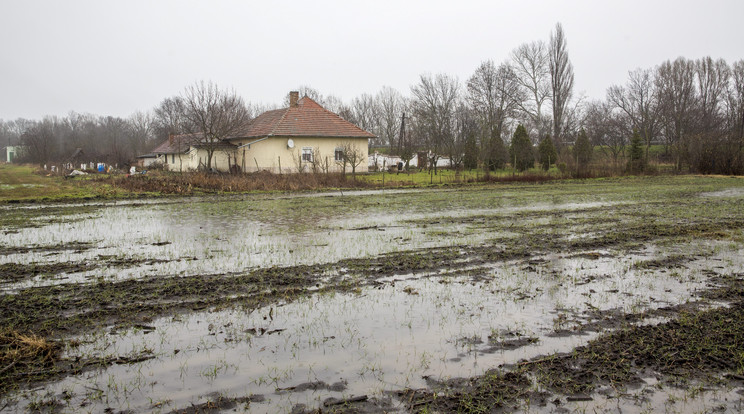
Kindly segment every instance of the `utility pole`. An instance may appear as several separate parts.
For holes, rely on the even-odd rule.
[[[402,149],[402,144],[406,137],[406,130],[405,126],[406,118],[406,114],[404,113],[403,112],[402,117],[401,128],[399,133],[398,144],[397,153],[400,154]]]

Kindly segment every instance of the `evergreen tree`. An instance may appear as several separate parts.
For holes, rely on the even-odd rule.
[[[639,173],[644,171],[646,167],[646,161],[644,153],[644,143],[638,131],[634,129],[630,145],[630,151],[627,169],[629,173]]]
[[[591,160],[593,153],[593,147],[590,142],[584,129],[582,128],[580,131],[574,146],[574,156],[577,162],[577,167],[580,174],[585,172],[587,169]]]
[[[487,165],[489,170],[493,170],[505,168],[504,167],[507,161],[508,154],[505,146],[503,140],[498,136],[494,136],[491,140],[487,156]]]
[[[474,169],[478,167],[478,149],[476,137],[473,135],[467,137],[465,144],[464,153],[463,164],[465,169]]]
[[[539,159],[540,164],[545,171],[549,170],[551,164],[555,163],[557,156],[557,152],[555,147],[549,135],[547,135],[541,142],[538,147]]]
[[[524,171],[534,166],[534,155],[531,142],[525,128],[520,123],[514,133],[510,148],[510,160],[514,163],[514,167],[519,171]]]

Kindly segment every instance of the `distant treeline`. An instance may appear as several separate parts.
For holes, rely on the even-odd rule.
[[[559,23],[547,39],[519,45],[505,62],[484,61],[465,82],[446,74],[422,74],[406,94],[386,86],[375,94],[363,94],[347,102],[305,86],[299,88],[300,95],[308,95],[330,110],[378,136],[371,145],[388,147],[390,152],[409,158],[419,151],[448,157],[455,168],[501,168],[507,163],[518,163],[511,140],[521,124],[532,147],[532,157],[545,165],[544,154],[536,149],[548,136],[555,149],[555,157],[547,156],[547,164],[581,165],[574,143],[584,135],[599,155],[588,161],[591,165],[624,169],[630,165],[643,166],[653,143],[663,146],[661,161],[668,163],[678,171],[709,173],[744,174],[744,59],[732,63],[707,57],[691,60],[682,57],[664,62],[655,67],[630,71],[626,84],[609,86],[605,99],[588,101],[574,94],[574,76],[563,28]],[[49,117],[39,120],[0,121],[0,145],[23,145],[26,149],[19,161],[41,163],[63,161],[81,147],[89,158],[111,163],[126,164],[174,134],[194,131],[183,95],[165,98],[156,108],[146,112],[138,112],[128,118],[104,117],[71,112],[67,117]],[[244,104],[251,117],[274,107]],[[631,156],[631,140],[635,135],[636,142]]]

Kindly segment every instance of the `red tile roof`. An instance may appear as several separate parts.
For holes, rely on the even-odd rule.
[[[268,136],[295,137],[363,138],[374,138],[374,135],[345,120],[338,115],[326,109],[310,98],[306,96],[298,101],[297,106],[265,112],[248,123],[243,131],[227,139],[252,138],[260,138]],[[198,146],[200,141],[195,134],[188,134],[175,136],[156,147],[151,153],[157,154],[184,153],[188,151],[190,146]],[[233,145],[225,142],[223,143],[228,146]]]
[[[189,151],[191,147],[200,147],[209,146],[213,148],[234,148],[235,145],[225,141],[213,142],[209,144],[206,144],[198,137],[203,134],[183,134],[181,135],[176,135],[162,143],[152,150],[153,154],[185,153]]]
[[[151,151],[155,154],[185,153],[189,150],[190,146],[194,140],[191,135],[176,135],[166,140]]]
[[[374,138],[375,135],[360,128],[321,106],[309,97],[306,96],[299,100],[297,106],[264,112],[249,123],[246,128],[237,138],[247,138],[273,136],[302,137],[332,137],[355,138]]]

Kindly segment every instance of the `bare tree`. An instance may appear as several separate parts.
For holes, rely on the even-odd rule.
[[[303,156],[301,151],[299,148],[294,152],[292,154],[292,158],[298,173],[304,173],[308,171],[305,167],[306,162],[303,160]]]
[[[21,143],[25,148],[22,154],[22,160],[28,162],[34,162],[40,165],[44,165],[51,161],[56,159],[58,155],[57,148],[57,142],[54,131],[54,120],[47,118],[33,126],[29,127],[25,130],[21,136]]]
[[[728,64],[722,59],[715,61],[709,56],[695,61],[695,69],[697,82],[696,119],[695,132],[689,141],[688,159],[692,167],[699,172],[729,172],[729,165],[733,165],[728,138],[729,132],[726,127],[726,94],[729,87],[731,73]]]
[[[494,159],[506,155],[495,153],[504,149],[502,140],[508,118],[514,116],[516,110],[522,106],[524,93],[520,87],[520,82],[509,65],[504,63],[496,67],[492,61],[486,61],[481,64],[467,82],[468,101],[474,110],[480,125],[480,154],[485,166],[494,167]]]
[[[568,56],[567,44],[561,23],[557,23],[555,31],[550,34],[549,51],[549,65],[551,80],[551,101],[553,113],[553,137],[559,147],[564,140],[564,133],[565,113],[572,96],[574,78],[573,67]]]
[[[610,104],[622,112],[629,121],[626,132],[626,136],[631,136],[634,130],[638,131],[646,144],[646,157],[647,159],[652,140],[657,136],[659,121],[659,112],[658,95],[654,81],[653,72],[649,69],[639,69],[629,72],[627,87],[612,85],[607,92],[607,99]]]
[[[346,142],[342,144],[344,164],[344,173],[346,164],[352,167],[352,177],[356,180],[356,171],[358,167],[368,160],[363,150],[352,142]]]
[[[695,93],[695,66],[693,62],[680,57],[673,62],[667,61],[663,63],[657,68],[655,80],[659,95],[660,103],[660,112],[663,130],[668,144],[672,146],[676,155],[677,170],[682,168],[683,155],[687,152],[687,138],[692,131],[694,106],[696,98]]]
[[[169,138],[173,135],[178,135],[185,134],[187,130],[186,125],[186,107],[183,99],[178,96],[166,98],[153,110],[153,132],[157,141],[161,142]]]
[[[372,132],[377,136],[379,136],[378,129],[378,123],[380,111],[375,97],[369,94],[363,94],[353,99],[350,109],[351,117],[346,119],[366,131]]]
[[[185,126],[188,132],[199,137],[201,146],[207,153],[206,169],[211,169],[213,156],[216,150],[225,145],[225,139],[235,135],[241,130],[250,119],[250,113],[241,97],[231,90],[220,90],[213,82],[206,83],[202,81],[186,88],[182,97],[185,108],[184,116],[186,121]]]
[[[317,174],[324,171],[324,164],[328,161],[323,159],[323,157],[318,147],[314,147],[311,151],[310,160],[310,166],[312,174]]]
[[[733,63],[731,69],[730,85],[727,92],[727,107],[726,115],[728,130],[729,153],[731,154],[730,164],[728,167],[729,173],[736,173],[741,174],[744,169],[744,59]]]
[[[135,154],[141,154],[149,148],[153,137],[153,118],[150,113],[145,113],[138,110],[127,119],[130,137],[130,142],[132,143]]]
[[[85,146],[83,142],[84,132],[89,123],[94,122],[92,115],[86,115],[71,111],[70,111],[64,121],[67,127],[68,133],[65,138],[66,144],[69,148],[81,148]]]
[[[609,102],[595,101],[587,103],[584,118],[584,123],[588,137],[593,145],[597,145],[601,148],[603,152],[611,157],[615,166],[617,166],[619,161],[619,157],[624,154],[628,135],[627,125],[630,123],[626,120],[628,115],[620,111],[616,111],[613,105]]]
[[[135,150],[129,140],[129,125],[123,118],[108,116],[100,118],[100,135],[108,144],[108,153],[106,158],[111,163],[118,165],[123,165],[129,162],[136,154]]]
[[[731,70],[731,77],[730,86],[727,93],[727,122],[733,138],[739,142],[739,153],[744,146],[744,59],[733,63]]]
[[[11,146],[13,145],[15,137],[12,133],[9,124],[0,119],[0,145]],[[1,153],[0,157],[3,156]]]
[[[439,74],[435,76],[421,75],[419,82],[411,88],[413,96],[412,104],[418,129],[418,133],[423,139],[426,146],[430,153],[430,167],[436,171],[436,162],[445,147],[455,140],[455,114],[459,101],[459,83],[456,79],[444,74]]]
[[[387,144],[399,154],[401,150],[401,143],[396,141],[399,134],[401,117],[404,110],[404,100],[399,91],[385,85],[375,96],[376,104],[378,111],[378,128],[377,133],[383,145]]]
[[[531,136],[544,137],[548,132],[549,124],[545,119],[542,112],[544,103],[549,99],[551,92],[549,63],[547,45],[542,41],[522,44],[512,52],[512,67],[515,74],[515,80],[520,86],[521,96],[516,102],[522,114],[526,116],[525,123],[530,125]]]
[[[715,61],[710,57],[706,57],[695,61],[695,68],[698,83],[697,94],[700,113],[700,129],[707,131],[711,131],[719,129],[722,124],[722,118],[724,111],[725,97],[731,75],[730,70],[726,62],[722,59]]]

